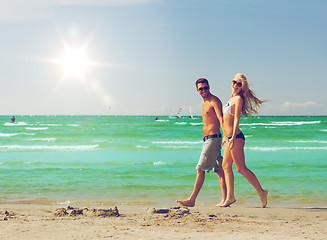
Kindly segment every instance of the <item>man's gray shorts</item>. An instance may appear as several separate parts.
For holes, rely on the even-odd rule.
[[[221,155],[221,147],[222,141],[221,134],[219,137],[215,138],[211,138],[207,139],[203,142],[203,146],[202,150],[198,164],[196,168],[198,170],[209,172],[213,169],[216,173],[218,170],[222,170],[222,161],[223,159]]]

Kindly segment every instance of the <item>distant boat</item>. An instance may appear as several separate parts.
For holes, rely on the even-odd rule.
[[[180,118],[181,118],[182,108],[180,107],[177,112],[177,116],[175,117]]]
[[[188,116],[192,119],[193,119],[193,115],[191,106],[189,106],[190,116]]]

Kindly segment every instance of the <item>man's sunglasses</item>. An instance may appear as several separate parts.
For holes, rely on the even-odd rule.
[[[204,90],[208,90],[210,88],[207,86],[203,87],[202,87],[197,90],[201,91]]]
[[[237,84],[238,87],[242,87],[242,83],[240,82],[238,82],[234,80],[232,82],[233,85]]]

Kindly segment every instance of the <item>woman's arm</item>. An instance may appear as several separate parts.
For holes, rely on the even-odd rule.
[[[235,110],[234,117],[233,128],[232,139],[231,137],[229,146],[231,150],[232,149],[234,141],[236,136],[236,132],[239,128],[239,124],[242,110],[243,102],[243,101],[242,97],[238,96],[237,96],[233,102],[234,102]]]

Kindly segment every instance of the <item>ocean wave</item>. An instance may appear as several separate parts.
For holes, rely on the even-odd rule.
[[[168,149],[190,149],[194,147],[182,145],[178,146],[174,146],[170,145],[172,146],[161,146],[161,148]]]
[[[47,127],[27,127],[24,129],[29,130],[37,130],[35,131],[42,130],[46,130],[49,128]]]
[[[57,127],[58,126],[59,127],[64,125],[61,124],[37,124],[40,126],[46,126],[50,127],[48,126],[53,127]]]
[[[153,162],[153,165],[162,165],[169,164],[167,162],[159,161],[157,162]]]
[[[165,144],[163,145],[170,144],[175,144],[179,145],[186,144],[200,144],[203,142],[201,141],[193,141],[195,142],[191,141],[154,141],[150,143],[155,144]]]
[[[8,122],[4,123],[4,126],[24,126],[29,125],[25,122],[19,122],[15,123]]]
[[[188,123],[186,122],[177,122],[174,124],[181,125],[186,125]]]
[[[327,146],[323,147],[245,147],[245,150],[260,151],[268,152],[281,151],[300,150],[327,150]]]
[[[30,141],[45,141],[52,142],[56,140],[56,138],[33,138],[35,139],[30,139]]]
[[[83,151],[94,150],[98,148],[100,146],[98,145],[79,145],[63,146],[57,145],[51,146],[37,145],[33,146],[23,145],[2,145],[1,147],[0,145],[0,150],[44,150],[63,151]]]
[[[203,123],[189,123],[194,126],[200,125],[203,125]]]
[[[81,125],[75,124],[69,124],[65,126],[74,127],[79,127]]]
[[[19,133],[0,133],[0,137],[9,137],[19,135]]]
[[[147,149],[150,147],[148,146],[137,145],[136,148]]]
[[[10,137],[20,135],[27,135],[32,136],[36,134],[34,133],[0,133],[0,137]]]
[[[295,122],[289,121],[287,122],[281,122],[263,123],[243,123],[238,125],[243,126],[298,126],[312,124],[318,124],[322,122],[320,121],[303,121]]]
[[[326,144],[327,142],[327,141],[313,140],[295,140],[293,141],[291,140],[286,142],[295,143],[317,143]]]

